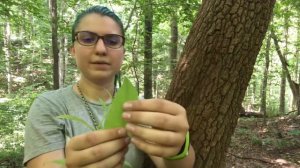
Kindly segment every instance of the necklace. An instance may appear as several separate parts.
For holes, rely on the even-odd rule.
[[[88,103],[88,102],[84,96],[80,88],[79,83],[78,81],[76,84],[76,85],[81,97],[81,98],[83,101],[85,105],[85,107],[89,115],[91,120],[92,120],[94,128],[97,129],[99,124],[98,123],[96,120],[91,108],[89,104]],[[116,89],[113,90],[113,96],[112,96],[113,98],[116,91]]]
[[[85,107],[89,115],[91,120],[92,120],[94,128],[97,129],[98,124],[92,111],[91,108],[88,103],[81,90],[79,86],[79,82],[77,82],[77,88],[80,94],[81,98],[83,101],[85,105]]]

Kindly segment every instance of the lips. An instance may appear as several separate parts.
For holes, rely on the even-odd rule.
[[[92,61],[91,64],[101,64],[110,65],[107,61]]]
[[[110,63],[106,61],[93,61],[89,63],[91,64],[90,65],[94,68],[93,69],[99,70],[103,71],[101,70],[106,70],[110,69]]]

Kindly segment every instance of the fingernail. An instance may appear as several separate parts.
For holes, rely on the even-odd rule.
[[[122,128],[118,130],[118,134],[124,136],[126,134],[126,130],[123,128]]]
[[[136,140],[133,136],[131,139],[131,142],[135,143],[136,141]]]
[[[129,109],[133,106],[132,105],[131,103],[124,103],[123,106],[123,108],[128,109]]]
[[[123,118],[128,119],[132,116],[130,115],[132,114],[125,112],[122,114]]]
[[[131,124],[127,124],[126,127],[128,130],[133,131],[134,131],[134,126]]]

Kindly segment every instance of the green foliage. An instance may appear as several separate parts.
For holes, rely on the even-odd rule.
[[[11,97],[13,97],[2,103],[0,103],[0,126],[1,124],[0,131],[0,137],[4,137],[8,135],[12,135],[15,131],[22,131],[22,130],[24,126],[27,113],[32,102],[36,97],[39,92],[38,91],[34,91],[29,87],[30,88],[25,88],[19,91],[19,94],[11,95]],[[0,142],[3,140],[1,138]]]
[[[244,136],[248,135],[252,132],[248,129],[246,128],[240,128],[236,129],[236,132],[235,132],[237,135]]]
[[[251,142],[253,145],[262,146],[263,142],[260,138],[254,135],[251,137]]]
[[[76,116],[70,115],[61,115],[56,118],[70,120],[78,122],[90,129],[91,131],[95,130],[93,126],[89,125],[87,122],[80,118]]]
[[[300,136],[300,130],[294,129],[296,130],[290,130],[288,133],[288,135],[296,136]]]
[[[42,87],[26,87],[19,90],[18,94],[10,95],[10,97],[1,103],[0,104],[0,138],[1,136],[0,143],[0,168],[13,167],[22,167],[23,154],[24,132],[25,120],[31,104],[36,97],[43,89]]]
[[[23,167],[23,163],[22,165],[23,159],[23,148],[21,147],[19,147],[15,149],[9,149],[8,151],[7,147],[5,150],[0,150],[0,168],[18,168]]]
[[[123,104],[128,101],[137,100],[138,98],[138,94],[135,88],[134,87],[126,77],[121,87],[119,89],[112,101],[109,111],[104,121],[104,129],[107,129],[120,127],[124,127],[126,123],[122,118],[123,108]]]
[[[106,103],[102,100],[100,100],[100,104],[102,105],[103,109],[103,114],[104,112],[103,118],[100,124],[99,125],[98,129],[109,129],[114,128],[123,127],[127,124],[126,123],[122,118],[123,110],[123,104],[128,101],[137,100],[138,98],[138,94],[136,90],[129,80],[125,78],[122,85],[118,90],[118,91],[115,96],[112,100],[112,104],[110,105],[106,105]],[[87,122],[76,116],[70,115],[61,115],[57,117],[60,119],[65,119],[74,121],[78,122],[82,124],[91,130],[95,130],[95,128],[87,123]]]

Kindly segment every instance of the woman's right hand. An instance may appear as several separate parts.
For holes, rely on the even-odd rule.
[[[90,168],[97,167],[97,168],[101,167],[106,168],[117,168],[122,167],[125,156],[128,149],[129,139],[124,128],[117,128],[115,129],[99,130],[76,136],[70,139],[70,140],[66,145],[65,152],[66,166],[69,168],[75,168],[79,167]]]

